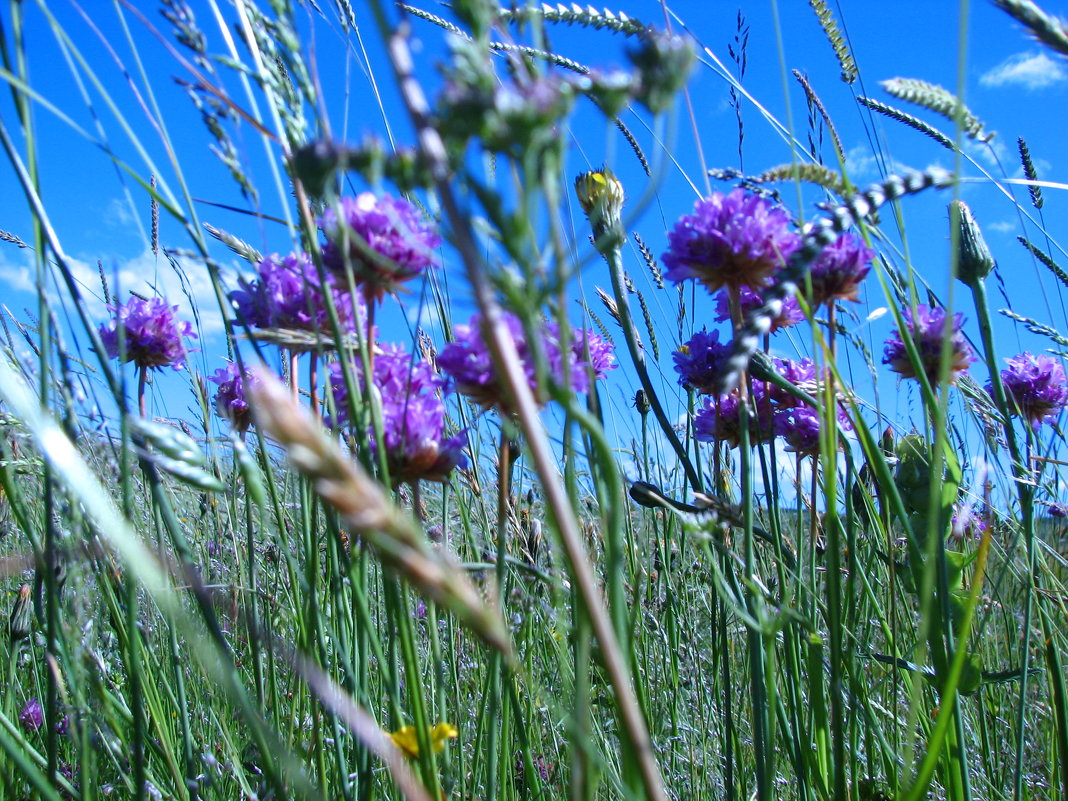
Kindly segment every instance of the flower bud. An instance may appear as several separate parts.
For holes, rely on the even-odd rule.
[[[959,245],[958,278],[965,284],[970,286],[983,279],[994,269],[996,263],[968,206],[960,200],[956,200],[951,203],[951,219],[953,219],[953,210],[956,209],[956,224],[958,225]]]
[[[13,607],[9,621],[9,639],[12,644],[28,637],[32,629],[31,586],[24,583],[19,589],[18,596]]]
[[[600,170],[583,173],[575,178],[575,189],[578,200],[590,223],[599,248],[619,248],[625,239],[622,222],[622,209],[625,195],[622,184],[608,168],[604,167]]]

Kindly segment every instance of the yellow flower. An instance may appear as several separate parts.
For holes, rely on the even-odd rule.
[[[415,726],[408,725],[390,734],[393,744],[398,748],[409,758],[417,758],[419,754],[419,746]],[[430,737],[435,754],[444,751],[446,740],[458,738],[458,729],[446,722],[440,722],[430,729]]]

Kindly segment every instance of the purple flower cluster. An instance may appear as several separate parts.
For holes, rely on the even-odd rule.
[[[753,380],[749,406],[750,437],[752,442],[767,441],[778,435],[784,438],[788,450],[805,455],[819,455],[821,417],[818,411],[805,404],[793,395],[770,383]],[[703,407],[697,411],[694,422],[695,436],[699,441],[726,442],[733,448],[739,445],[741,428],[740,417],[741,405],[738,393],[734,392],[715,398],[706,398]],[[809,394],[818,394],[820,390],[814,363],[809,358],[798,361],[775,358],[772,362],[777,373]],[[838,409],[837,418],[846,428],[850,428],[850,422],[843,409]]]
[[[235,362],[219,369],[208,379],[219,386],[214,399],[214,406],[217,416],[228,421],[235,432],[246,432],[252,423],[252,415],[247,399],[248,392],[255,383],[254,373],[247,368],[243,373]]]
[[[507,407],[506,392],[496,370],[481,330],[481,316],[476,314],[468,323],[454,326],[454,341],[444,347],[437,360],[440,368],[455,381],[457,390],[485,407]],[[547,361],[551,378],[559,384],[564,382],[566,364],[569,369],[569,386],[573,392],[589,392],[592,380],[599,380],[616,367],[612,345],[590,330],[571,330],[567,349],[562,348],[560,327],[554,322],[547,322],[542,328],[540,345]],[[533,351],[518,317],[507,312],[502,315],[502,321],[514,342],[525,373],[536,398],[544,404],[548,395],[537,385]]]
[[[1008,368],[1001,371],[1002,382],[1009,397],[1022,417],[1036,430],[1046,421],[1052,421],[1068,403],[1068,379],[1061,363],[1053,357],[1025,352],[1007,360]],[[988,382],[987,388],[992,394],[992,387]]]
[[[176,313],[179,306],[170,306],[161,298],[142,299],[132,296],[125,304],[108,306],[114,316],[111,321],[100,326],[99,333],[106,352],[109,358],[123,358],[141,368],[158,369],[169,365],[177,370],[183,367],[187,351],[183,338],[196,336],[188,322],[178,320]],[[122,339],[120,343],[120,328]]]
[[[434,228],[412,204],[402,198],[395,199],[387,195],[380,197],[367,192],[340,200],[340,219],[336,209],[328,209],[319,221],[328,241],[323,248],[323,259],[327,267],[340,274],[351,266],[356,284],[362,288],[365,299],[380,299],[384,294],[398,291],[403,283],[419,276],[433,263],[433,252],[442,242]]]
[[[907,331],[917,349],[924,373],[932,384],[937,382],[946,325],[946,313],[944,309],[917,304],[915,316],[911,308],[904,309]],[[961,331],[964,317],[959,313],[953,315],[950,331],[950,381],[954,380],[956,373],[965,370],[977,359]],[[900,331],[896,330],[884,344],[884,353],[882,363],[905,378],[917,378]]]
[[[779,315],[772,319],[769,334],[774,333],[780,329],[790,327],[804,321],[805,317],[795,296],[789,294],[784,300]],[[747,286],[740,286],[739,300],[743,319],[748,317],[752,312],[764,305],[764,299],[761,293]],[[730,302],[730,292],[722,291],[716,295],[716,308],[715,321],[720,322],[731,321]]]
[[[710,334],[703,329],[693,335],[690,340],[673,353],[675,369],[679,376],[679,385],[702,394],[710,394],[714,391],[715,381],[723,365],[732,352],[730,344],[719,342],[719,331],[714,331]]]
[[[774,275],[801,246],[801,238],[792,228],[790,217],[781,207],[773,206],[757,195],[737,189],[726,195],[715,193],[696,202],[692,215],[683,215],[669,234],[669,247],[662,257],[667,270],[664,277],[677,283],[691,279],[699,280],[711,293],[725,287],[736,288],[744,285],[753,288],[765,286]]]
[[[420,480],[441,481],[456,467],[466,467],[467,461],[463,451],[467,444],[466,434],[462,432],[450,438],[444,438],[445,408],[444,402],[445,382],[426,359],[416,359],[401,346],[382,346],[374,356],[372,372],[374,388],[381,406],[383,423],[383,440],[390,476],[394,484],[413,483]],[[337,411],[336,423],[349,426],[353,415],[340,363],[330,364],[330,382]],[[357,383],[363,383],[361,364],[353,364]],[[373,429],[368,430],[373,452],[377,452]]]
[[[732,449],[740,446],[742,404],[738,392],[732,392],[718,397],[710,396],[705,397],[703,405],[697,412],[694,419],[694,435],[697,440],[707,442],[726,442]],[[748,420],[751,442],[769,440],[774,437],[774,408],[769,400],[764,383],[753,379],[749,402]]]
[[[42,726],[44,722],[44,715],[42,706],[38,699],[34,697],[29,699],[25,704],[19,714],[18,719],[24,731],[30,732],[39,730]]]
[[[320,280],[318,270],[307,253],[284,256],[270,255],[257,264],[257,278],[250,282],[242,280],[242,289],[231,293],[230,298],[242,318],[252,327],[263,329],[280,329],[321,332],[329,330],[329,318],[326,308],[325,295],[330,292],[342,329],[352,332],[364,319],[362,302],[348,293],[335,275],[328,274],[325,284]]]
[[[875,253],[853,234],[843,234],[833,243],[824,248],[814,263],[811,272],[811,281],[812,293],[809,299],[810,307],[814,308],[820,305],[842,300],[858,301],[859,297],[859,284],[869,273]]]

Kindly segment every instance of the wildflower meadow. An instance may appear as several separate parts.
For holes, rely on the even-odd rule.
[[[0,687],[0,799],[248,799],[884,801],[1068,799],[1068,451],[1065,447],[1068,339],[1063,116],[1068,22],[1029,0],[927,3],[675,3],[629,0],[620,7],[462,0],[429,3],[370,0],[11,0],[0,13],[0,584],[7,680]]]

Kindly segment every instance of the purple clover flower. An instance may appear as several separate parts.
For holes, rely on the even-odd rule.
[[[803,456],[818,456],[820,449],[821,418],[818,411],[807,405],[800,405],[794,407],[777,411],[774,417],[775,433],[783,437],[786,444],[786,451],[795,452]]]
[[[780,329],[790,327],[804,321],[805,317],[795,296],[789,294],[784,300],[780,314],[772,319],[769,334],[774,333]],[[748,286],[740,286],[739,298],[743,320],[755,310],[765,305],[761,293]],[[730,295],[728,291],[723,291],[716,295],[716,313],[715,318],[716,322],[732,321],[730,309]]]
[[[237,363],[232,363],[218,370],[208,379],[219,386],[214,398],[214,406],[217,416],[229,422],[234,431],[241,433],[247,431],[253,422],[250,407],[247,400],[247,394],[256,381],[253,371],[246,368],[243,373]]]
[[[677,283],[690,279],[697,279],[711,292],[739,286],[759,287],[765,285],[801,245],[801,237],[792,230],[790,216],[780,207],[771,205],[759,196],[737,189],[726,195],[717,192],[696,202],[693,215],[683,215],[669,234],[669,246],[662,259],[667,269],[665,277]]]
[[[705,397],[703,405],[696,413],[694,419],[694,435],[697,440],[705,442],[726,442],[733,448],[739,447],[741,430],[741,402],[737,392],[721,395],[718,399],[711,396]],[[751,442],[769,440],[774,437],[774,409],[767,395],[765,384],[757,380],[753,380],[749,416]]]
[[[791,383],[811,395],[818,394],[819,390],[817,383],[816,367],[812,359],[806,358],[799,361],[774,357],[772,361],[775,371]],[[777,409],[786,409],[801,406],[803,402],[791,394],[769,383],[767,387],[767,393],[771,401],[775,404]]]
[[[39,700],[35,697],[29,699],[25,704],[19,714],[18,719],[24,731],[29,732],[37,731],[42,727],[44,720],[43,709]]]
[[[1037,431],[1045,420],[1052,422],[1058,414],[1068,403],[1068,379],[1061,363],[1053,357],[1025,352],[1007,360],[1008,368],[1000,372],[1006,392],[1024,419]],[[987,388],[992,395],[992,386],[988,381]]]
[[[1047,504],[1049,515],[1052,518],[1062,520],[1068,518],[1068,504],[1061,502],[1050,502]]]
[[[114,316],[111,321],[100,326],[99,333],[106,352],[109,358],[119,358],[122,352],[126,361],[135,363],[136,367],[158,369],[168,365],[177,370],[182,368],[187,351],[183,338],[196,336],[188,322],[178,320],[176,313],[179,306],[170,306],[161,298],[144,299],[132,297],[124,304],[107,306]],[[122,331],[123,340],[120,347],[120,324]]]
[[[466,467],[467,461],[463,451],[467,444],[466,434],[462,432],[450,438],[444,438],[445,408],[443,399],[445,382],[428,361],[414,358],[401,347],[386,345],[375,354],[373,364],[373,384],[382,407],[383,439],[390,476],[394,484],[411,483],[421,480],[444,482],[449,472],[458,467]],[[337,411],[336,424],[349,425],[353,415],[340,363],[330,364],[330,382]],[[373,453],[378,452],[373,429],[367,430]],[[361,365],[353,364],[357,382],[362,385]]]
[[[846,233],[842,235],[833,243],[824,248],[814,263],[811,272],[812,293],[810,297],[810,304],[812,308],[839,300],[857,301],[859,297],[859,285],[870,271],[875,254],[872,250],[865,246],[862,240],[854,235]]]
[[[937,382],[946,318],[946,310],[917,304],[915,318],[911,308],[904,309],[906,327],[917,348],[924,372],[933,385]],[[951,334],[950,381],[954,381],[956,373],[966,370],[977,358],[961,332],[964,317],[958,312],[952,317]],[[917,378],[899,330],[895,330],[885,343],[882,363],[905,378]]]
[[[387,195],[377,197],[372,193],[366,192],[354,197],[341,198],[341,219],[334,208],[326,210],[319,222],[328,240],[323,249],[323,260],[327,267],[336,272],[343,274],[347,266],[351,266],[356,284],[362,287],[366,299],[380,299],[384,294],[398,291],[403,283],[419,276],[433,263],[433,252],[442,242],[435,229],[412,204],[402,198],[395,199]]]
[[[437,359],[440,369],[454,380],[457,390],[485,407],[507,407],[504,387],[497,373],[481,330],[481,316],[476,314],[468,323],[454,325],[454,340],[443,348]],[[588,392],[591,388],[590,379],[599,380],[616,367],[612,345],[592,331],[571,329],[566,357],[571,391]],[[524,372],[537,400],[543,404],[548,396],[536,385],[536,374],[533,355],[521,322],[514,314],[505,312],[501,318],[515,344]],[[554,322],[548,322],[542,327],[543,335],[541,343],[552,379],[563,384],[565,355],[561,348],[560,327]]]
[[[719,331],[713,331],[710,335],[704,328],[693,335],[690,340],[673,353],[675,369],[679,376],[679,384],[686,388],[692,389],[701,394],[710,394],[714,392],[715,381],[724,363],[733,351],[729,343],[719,343]]]
[[[284,256],[270,255],[257,264],[257,278],[250,282],[242,280],[241,289],[230,294],[231,302],[249,326],[262,329],[282,329],[321,332],[329,331],[329,318],[326,308],[325,296],[328,291],[332,297],[342,330],[351,331],[362,325],[365,316],[361,299],[355,300],[341,285],[336,276],[328,274],[325,286],[320,280],[318,270],[307,253]]]

